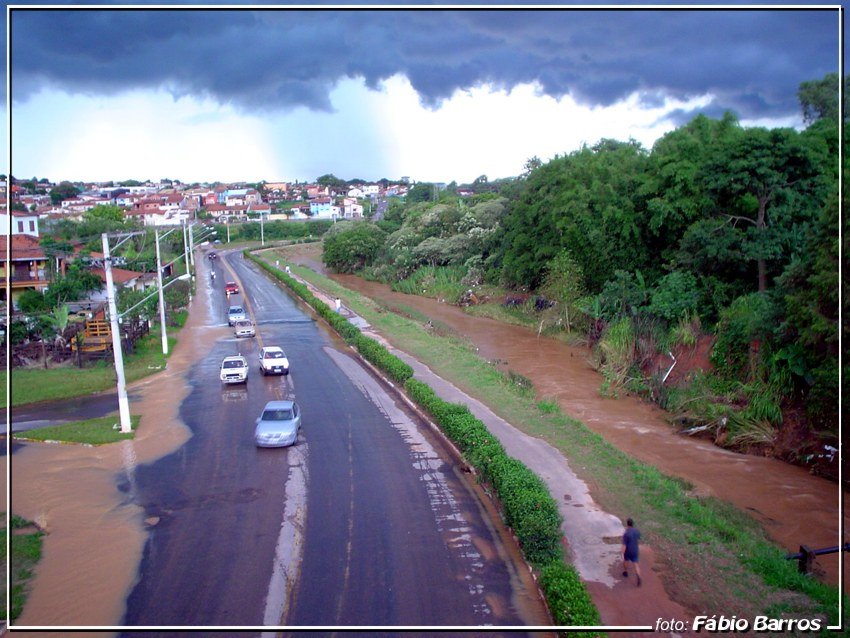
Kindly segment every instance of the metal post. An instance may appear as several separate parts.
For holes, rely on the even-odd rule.
[[[156,258],[157,266],[157,276],[158,288],[159,308],[161,328],[162,348],[163,355],[168,355],[168,344],[166,326],[165,305],[163,288],[161,259],[158,229],[155,229]]]
[[[261,245],[264,246],[264,231],[263,218],[263,214],[264,213],[260,212],[261,236]]]
[[[122,433],[128,433],[132,431],[128,400],[125,381],[122,348],[118,322],[118,315],[116,303],[108,239],[107,233],[102,233],[102,239],[104,258],[104,268],[106,281],[108,308],[110,316],[111,337],[112,341],[115,368],[117,380],[117,391],[118,395],[120,424]]]
[[[228,221],[229,221],[229,217],[225,219],[225,224],[227,231],[227,242],[229,245],[230,241],[230,229]]]

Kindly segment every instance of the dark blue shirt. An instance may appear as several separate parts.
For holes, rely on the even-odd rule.
[[[628,527],[623,535],[623,544],[625,547],[625,555],[637,557],[638,553],[638,542],[640,538],[640,533],[635,527]]]

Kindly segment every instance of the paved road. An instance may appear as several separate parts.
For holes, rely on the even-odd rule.
[[[540,625],[548,622],[536,597],[522,590],[520,571],[463,472],[427,429],[351,356],[350,351],[306,311],[235,253],[213,266],[219,271],[214,284],[202,276],[198,283],[222,289],[230,268],[244,288],[240,297],[258,322],[257,339],[237,341],[225,326],[226,301],[222,291],[211,295],[211,316],[220,318],[213,347],[188,375],[192,390],[179,412],[194,436],[175,453],[140,469],[121,488],[144,509],[150,529],[139,580],[127,601],[125,625],[255,627],[285,624],[289,626],[423,626]],[[304,429],[295,448],[257,450],[252,441],[253,422],[267,400],[292,396],[302,405]],[[253,364],[246,388],[222,388],[216,374],[221,357],[239,351]],[[283,345],[293,365],[289,377],[261,377],[254,359],[260,345]]]

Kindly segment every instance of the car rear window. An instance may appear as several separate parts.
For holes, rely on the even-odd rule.
[[[265,352],[264,358],[269,358],[273,359],[284,358],[284,356],[283,352],[277,351],[273,351],[269,352]]]
[[[244,367],[244,365],[241,361],[237,360],[229,360],[223,362],[223,368],[237,368]]]
[[[279,409],[275,410],[267,410],[263,412],[262,420],[267,421],[274,421],[291,420],[293,417],[293,413],[291,409]]]
[[[236,306],[232,306],[234,307],[230,307],[229,312],[231,314],[241,314],[244,312],[242,308],[243,307]]]

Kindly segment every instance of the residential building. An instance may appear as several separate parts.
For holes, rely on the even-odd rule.
[[[38,215],[33,213],[27,213],[20,211],[11,211],[11,215],[4,209],[0,216],[0,234],[5,235],[9,234],[14,235],[28,235],[37,238],[39,237],[39,222]]]
[[[8,274],[10,286],[0,289],[0,301],[8,303],[10,300],[15,308],[17,299],[25,290],[35,290],[42,292],[49,286],[49,259],[40,245],[37,238],[27,234],[18,234],[14,235],[0,235],[0,275],[4,280]],[[7,249],[10,254],[10,258],[7,262]]]
[[[332,199],[329,197],[318,197],[310,200],[310,215],[325,218],[332,218],[332,213],[331,209],[332,203]]]

